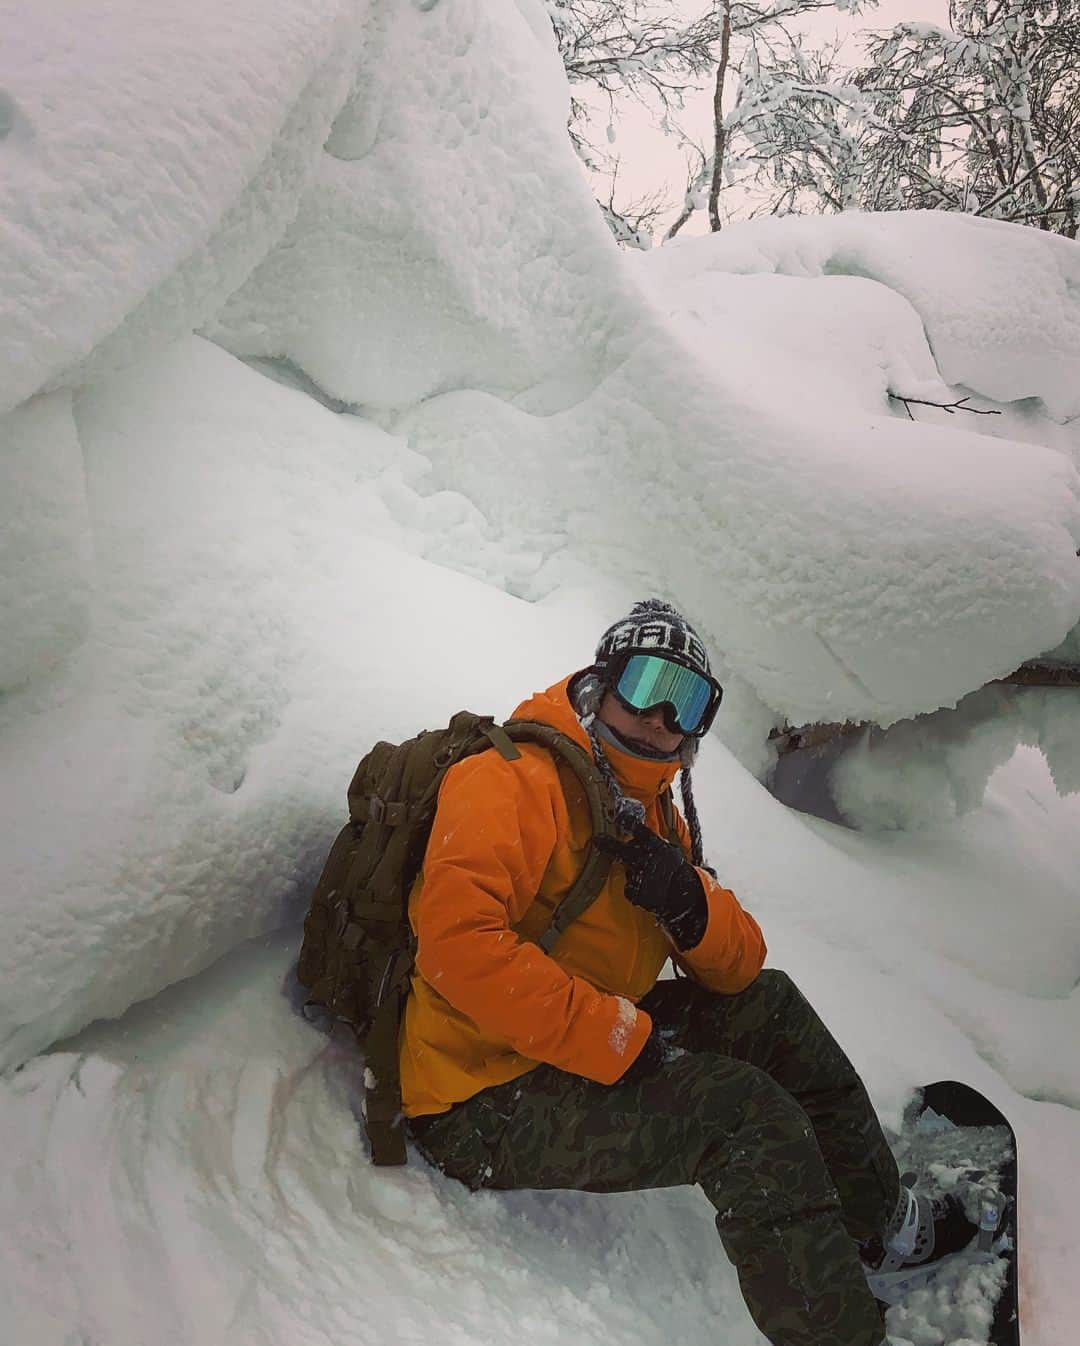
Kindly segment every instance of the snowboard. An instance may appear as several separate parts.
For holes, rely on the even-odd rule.
[[[960,1199],[968,1217],[979,1229],[966,1249],[942,1260],[940,1271],[931,1281],[902,1290],[889,1309],[886,1320],[890,1341],[985,1342],[989,1346],[1020,1346],[1018,1301],[1017,1196],[1017,1146],[1011,1124],[991,1102],[971,1087],[955,1081],[940,1081],[921,1088],[906,1114],[903,1130],[895,1145],[896,1159],[908,1185],[913,1172],[917,1190],[932,1197],[950,1191]]]

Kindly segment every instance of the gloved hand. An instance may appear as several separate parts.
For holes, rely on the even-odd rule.
[[[679,950],[685,952],[695,947],[703,938],[708,922],[708,905],[701,877],[680,849],[664,840],[638,820],[630,824],[631,840],[623,841],[603,835],[595,837],[597,847],[621,861],[626,869],[626,895],[629,901],[653,914],[666,930]]]
[[[616,1082],[620,1084],[637,1084],[661,1068],[667,1059],[667,1049],[654,1025],[639,1054]]]

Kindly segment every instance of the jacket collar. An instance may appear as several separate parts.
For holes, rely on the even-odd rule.
[[[605,743],[604,751],[620,786],[626,795],[648,806],[672,783],[680,768],[679,762],[655,762],[634,756],[611,743]],[[523,702],[515,710],[511,718],[537,720],[552,726],[572,739],[592,757],[592,747],[588,736],[570,702],[567,689],[572,675],[542,692],[537,693]]]

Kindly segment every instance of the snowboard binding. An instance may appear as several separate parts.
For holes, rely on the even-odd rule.
[[[870,1290],[890,1315],[890,1327],[904,1339],[921,1324],[955,1334],[961,1317],[979,1300],[984,1306],[962,1335],[996,1346],[1019,1346],[1017,1279],[1017,1171],[1015,1135],[1002,1113],[968,1085],[946,1080],[922,1088],[908,1113],[896,1146],[897,1158],[915,1171],[905,1174],[895,1217],[883,1236],[861,1248]]]

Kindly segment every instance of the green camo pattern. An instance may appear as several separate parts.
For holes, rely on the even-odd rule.
[[[422,1153],[440,1169],[474,1189],[562,1189],[615,1192],[698,1183],[717,1211],[716,1225],[754,1320],[773,1346],[880,1346],[886,1336],[880,1311],[868,1289],[856,1244],[883,1232],[900,1197],[898,1171],[863,1085],[845,1055],[791,979],[770,968],[734,997],[711,994],[687,979],[660,982],[642,1003],[671,1047],[665,1065],[636,1084],[605,1086],[542,1064],[523,1078],[487,1089],[442,1116],[413,1122],[413,1134]]]

